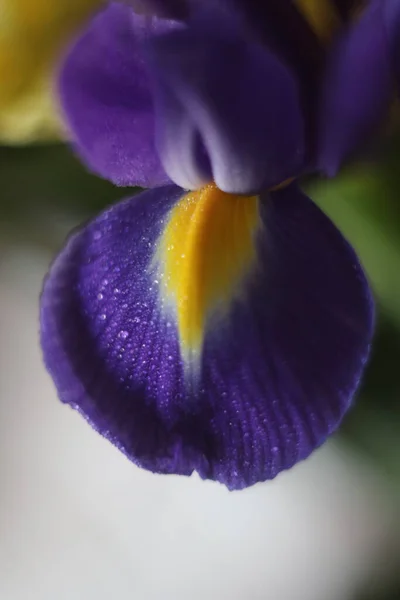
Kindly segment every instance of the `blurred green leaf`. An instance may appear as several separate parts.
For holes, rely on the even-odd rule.
[[[328,181],[318,181],[311,184],[309,192],[313,199],[332,219],[356,249],[364,266],[380,304],[389,317],[400,329],[400,221],[392,207],[392,193],[397,193],[397,189],[391,193],[387,192],[390,188],[386,179],[386,171],[377,165],[347,171],[335,179]]]
[[[44,211],[53,211],[57,213],[62,210],[73,213],[88,215],[99,211],[112,202],[135,192],[134,188],[118,188],[87,171],[73,154],[69,148],[60,144],[12,148],[0,146],[0,180],[1,184],[0,217],[19,218],[24,220]]]

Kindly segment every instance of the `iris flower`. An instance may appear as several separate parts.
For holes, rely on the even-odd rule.
[[[300,190],[298,178],[314,169],[333,174],[380,121],[391,96],[391,72],[380,6],[374,3],[335,36],[331,27],[349,17],[348,2],[327,5],[335,16],[316,31],[308,24],[321,15],[286,0],[188,4],[159,2],[143,3],[145,14],[133,12],[138,3],[110,3],[71,49],[60,73],[60,98],[74,147],[90,169],[117,184],[151,188],[114,206],[73,234],[52,266],[44,285],[41,303],[41,338],[46,366],[54,380],[61,400],[81,412],[91,425],[140,466],[157,473],[197,474],[237,490],[270,479],[309,455],[336,429],[352,402],[367,360],[373,332],[374,308],[370,287],[353,249],[319,208]]]
[[[54,137],[60,133],[60,125],[52,91],[51,74],[67,42],[79,27],[100,4],[101,0],[0,0],[0,140],[7,143],[16,143]]]

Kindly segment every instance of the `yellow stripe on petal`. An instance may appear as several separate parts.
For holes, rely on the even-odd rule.
[[[295,3],[307,20],[314,31],[323,42],[329,42],[340,25],[340,20],[336,10],[331,0],[295,0]]]
[[[245,197],[224,193],[214,185],[208,185],[200,190],[187,193],[170,212],[168,223],[160,239],[157,256],[162,278],[162,296],[173,308],[177,319],[180,341],[181,352],[186,364],[191,370],[198,366],[203,343],[207,319],[214,314],[227,313],[231,301],[240,291],[240,284],[256,263],[255,235],[260,225],[258,197]]]

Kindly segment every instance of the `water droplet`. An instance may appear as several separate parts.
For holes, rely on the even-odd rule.
[[[172,355],[168,355],[168,360],[171,361],[173,360],[173,356]]]
[[[104,314],[102,314],[99,316],[100,320],[105,321],[107,317],[106,314],[102,313]]]
[[[114,288],[114,294],[119,294],[120,293],[120,289],[118,288]]]
[[[98,300],[102,300],[104,297],[102,293],[99,293],[97,296]]]
[[[129,334],[127,331],[123,330],[119,332],[118,336],[119,338],[124,340],[128,338]]]

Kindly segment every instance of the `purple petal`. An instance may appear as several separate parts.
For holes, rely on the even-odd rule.
[[[384,19],[391,56],[392,63],[397,80],[397,84],[400,85],[400,2],[397,0],[382,0],[384,12]]]
[[[131,6],[137,14],[143,14],[151,16],[155,15],[162,18],[179,19],[185,18],[187,16],[189,9],[189,0],[119,0],[127,5]]]
[[[367,8],[357,23],[347,31],[333,48],[327,70],[320,114],[319,167],[331,177],[335,174],[343,161],[364,142],[380,124],[389,106],[392,90],[392,79],[386,32],[384,26],[383,9],[384,3],[379,0],[374,0]]]
[[[129,7],[112,3],[109,8],[100,13],[91,23],[88,29],[71,49],[63,66],[60,77],[61,104],[75,145],[82,158],[93,171],[121,186],[133,185],[152,187],[170,182],[159,160],[154,141],[154,120],[153,103],[146,70],[141,51],[143,40],[149,33],[170,28],[172,23],[135,15]]]
[[[190,386],[181,353],[177,318],[169,312],[154,267],[160,239],[170,225],[174,209],[190,198],[177,188],[171,187],[150,191],[114,206],[73,236],[53,265],[45,284],[41,304],[41,338],[46,365],[56,384],[60,399],[80,411],[99,432],[109,439],[135,463],[154,472],[186,474],[197,471],[202,477],[219,481],[234,490],[271,478],[310,454],[337,426],[350,404],[367,359],[373,324],[373,303],[367,282],[353,251],[334,226],[310,200],[293,186],[260,199],[256,215],[259,222],[255,267],[244,280],[240,294],[232,295],[228,314],[206,325],[198,384]],[[239,213],[231,217],[231,229],[225,233],[215,225],[220,216],[218,203],[210,213],[200,211],[188,229],[201,223],[210,233],[198,239],[206,251],[221,244],[230,253],[243,228]],[[215,264],[205,252],[194,267],[193,276],[206,265],[231,265],[232,256],[215,255]],[[244,203],[257,199],[230,197],[220,200],[228,211],[230,198],[241,211]],[[185,229],[175,239],[184,244]]]
[[[191,20],[187,27],[150,39],[148,46],[155,88],[157,123],[157,145],[165,169],[173,181],[184,188],[193,189],[213,178],[219,188],[231,193],[249,193],[278,184],[297,173],[304,157],[304,126],[300,108],[297,85],[287,69],[271,54],[261,46],[246,40],[225,14],[223,19],[216,13]],[[204,147],[206,159],[199,150],[199,145]]]

